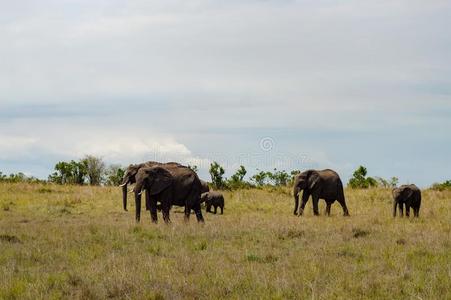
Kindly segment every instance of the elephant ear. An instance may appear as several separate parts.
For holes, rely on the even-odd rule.
[[[173,177],[170,173],[170,172],[165,169],[161,167],[151,167],[147,172],[147,173],[149,177],[149,183],[150,181],[149,189],[150,195],[155,195],[160,193],[167,188],[173,183]]]
[[[312,172],[308,178],[308,187],[311,191],[312,190],[316,187],[320,180],[320,176],[319,175],[316,171],[312,171]]]

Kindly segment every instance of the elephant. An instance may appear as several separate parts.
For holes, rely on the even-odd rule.
[[[206,210],[207,212],[211,212],[211,206],[215,207],[214,208],[214,212],[212,213],[216,214],[218,206],[221,210],[221,214],[223,214],[224,206],[224,198],[222,194],[218,192],[214,191],[209,191],[211,192],[203,193],[201,196],[201,203],[205,202],[206,206]]]
[[[201,191],[202,194],[205,193],[209,192],[210,190],[209,186],[207,182],[203,180],[200,180],[202,188]]]
[[[338,174],[334,171],[330,169],[323,170],[307,170],[297,175],[294,179],[294,185],[293,190],[295,202],[294,215],[298,215],[299,199],[299,194],[301,190],[303,190],[302,201],[299,213],[299,217],[303,214],[305,206],[311,194],[313,201],[313,211],[315,216],[319,215],[318,206],[319,199],[323,199],[327,202],[326,213],[329,217],[331,206],[336,199],[341,205],[343,209],[344,216],[350,216],[346,205],[342,182]]]
[[[402,218],[403,216],[403,204],[406,208],[406,217],[410,217],[410,208],[413,208],[414,213],[414,217],[419,217],[419,212],[421,204],[421,191],[414,183],[409,185],[403,185],[397,188],[394,188],[392,192],[394,201],[393,202],[393,217],[396,217],[397,206],[399,206],[399,213]]]
[[[157,223],[157,203],[160,202],[163,214],[163,218],[166,224],[170,222],[169,212],[172,205],[185,206],[185,221],[189,220],[191,209],[195,212],[198,222],[204,223],[200,205],[201,187],[200,180],[195,172],[189,168],[179,165],[170,165],[160,164],[150,167],[144,167],[140,168],[135,177],[136,183],[134,190],[136,207],[136,219],[139,223],[140,218],[141,202],[141,195],[144,190],[146,191],[146,206],[150,211],[151,218],[152,222]]]
[[[144,163],[138,164],[130,164],[125,173],[121,184],[120,187],[122,187],[123,201],[123,208],[126,212],[127,210],[127,188],[128,184],[132,184],[136,183],[136,176],[138,172],[141,168],[157,166],[158,165],[162,165],[170,167],[174,167],[178,166],[183,167],[181,164],[174,162],[165,163],[161,163],[153,161],[149,161]],[[146,208],[149,209],[148,204],[147,202],[146,204]]]

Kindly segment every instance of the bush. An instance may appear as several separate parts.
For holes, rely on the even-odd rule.
[[[30,177],[21,172],[14,174],[10,174],[8,177],[7,175],[0,172],[0,182],[19,183],[19,182],[34,183],[42,183],[46,181],[42,180],[41,180],[35,177],[31,176]]]
[[[448,180],[442,183],[436,183],[431,186],[432,189],[435,190],[442,191],[447,189],[451,189],[451,180]]]

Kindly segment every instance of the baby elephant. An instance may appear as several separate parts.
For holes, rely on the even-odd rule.
[[[393,207],[393,217],[396,217],[396,210],[399,205],[399,211],[401,218],[403,215],[403,204],[406,208],[406,216],[409,217],[410,215],[410,208],[413,208],[414,214],[415,217],[419,217],[419,213],[421,202],[421,191],[416,185],[412,184],[410,185],[403,185],[397,188],[393,189],[392,193],[393,193],[394,202]]]
[[[217,209],[219,206],[221,210],[221,214],[223,214],[224,204],[224,198],[222,194],[218,192],[214,191],[210,191],[210,192],[203,193],[201,196],[201,203],[205,202],[206,206],[206,210],[207,212],[211,212],[211,206],[215,207],[214,208],[214,212],[212,213],[216,214],[217,213]]]

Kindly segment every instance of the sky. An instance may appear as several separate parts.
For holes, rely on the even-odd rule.
[[[106,162],[124,165],[150,160],[175,161],[198,166],[201,178],[208,179],[208,166],[215,160],[225,167],[228,177],[243,163],[251,176],[256,170],[335,169],[346,182],[359,165],[366,166],[370,176],[398,177],[401,183],[415,183],[422,187],[451,178],[451,1],[427,0],[342,1],[322,0],[237,1],[169,0],[162,1],[78,0],[0,1],[0,171],[4,173],[20,172],[45,179],[58,161],[76,159],[88,154],[102,157]]]

